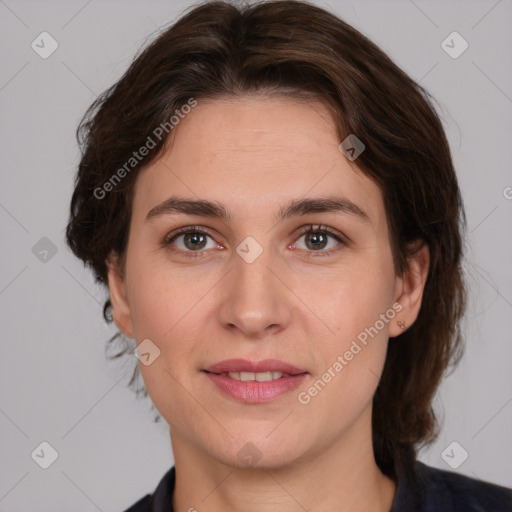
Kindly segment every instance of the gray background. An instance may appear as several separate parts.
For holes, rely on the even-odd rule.
[[[0,73],[1,149],[0,223],[2,238],[0,278],[0,303],[2,334],[0,380],[0,511],[121,511],[152,489],[172,463],[172,453],[166,423],[152,424],[149,401],[138,401],[126,386],[132,361],[115,365],[105,360],[104,343],[116,330],[102,322],[101,307],[106,294],[64,244],[64,233],[78,152],[74,135],[79,119],[93,99],[121,76],[139,47],[159,27],[173,21],[190,2],[80,1],[0,1],[1,69]],[[455,471],[512,487],[512,337],[510,328],[512,315],[512,198],[511,149],[512,78],[511,65],[512,33],[512,1],[353,1],[331,0],[317,5],[329,7],[373,40],[436,97],[450,142],[468,214],[468,254],[465,266],[472,291],[466,322],[467,350],[460,367],[444,381],[435,403],[444,422],[438,442],[420,453],[420,459],[436,467],[450,469],[440,454],[456,440],[470,455]],[[50,442],[60,456],[47,470],[40,468],[30,456],[42,441]],[[31,47],[32,41],[45,30],[60,44],[56,52],[44,60]],[[440,43],[455,30],[469,43],[469,48],[455,60],[444,51]],[[31,250],[42,237],[50,238],[58,252],[43,263]],[[460,458],[459,447],[451,455]]]

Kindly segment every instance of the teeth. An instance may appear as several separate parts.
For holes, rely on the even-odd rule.
[[[278,371],[267,372],[260,372],[256,373],[252,372],[225,372],[220,375],[226,375],[235,380],[248,381],[255,381],[262,382],[274,380],[281,378],[284,374]]]

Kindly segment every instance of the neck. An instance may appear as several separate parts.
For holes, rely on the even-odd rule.
[[[324,449],[308,453],[292,461],[270,467],[239,468],[220,461],[191,443],[178,431],[171,432],[176,471],[176,483],[173,498],[173,511],[178,512],[201,512],[206,509],[210,512],[293,512],[301,509],[313,512],[331,510],[342,512],[387,512],[391,509],[396,489],[395,482],[381,473],[375,461],[371,441],[371,413],[362,424],[356,425],[333,444],[329,444]]]

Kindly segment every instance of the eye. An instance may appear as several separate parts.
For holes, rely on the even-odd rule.
[[[202,255],[205,250],[217,248],[224,249],[213,238],[207,229],[196,226],[188,226],[176,230],[166,236],[161,243],[161,247],[169,247],[172,251],[192,257],[198,257]],[[291,246],[292,250],[298,248],[306,253],[308,257],[328,256],[338,251],[340,245],[348,246],[348,243],[342,234],[328,227],[320,225],[316,226],[310,225],[303,228],[298,240],[304,237],[305,243],[294,242]],[[208,239],[212,240],[208,246]]]
[[[316,226],[310,225],[305,228],[301,233],[299,239],[304,238],[305,240],[304,247],[298,247],[302,250],[319,253],[318,256],[326,256],[330,255],[338,250],[340,245],[347,245],[347,242],[341,234],[334,230],[325,226],[320,225]],[[295,248],[299,245],[296,241],[291,247]]]
[[[216,247],[219,247],[205,229],[201,229],[195,226],[188,226],[177,230],[166,236],[161,245],[164,247],[173,246],[173,250],[185,252],[199,252]],[[207,243],[209,237],[212,241],[212,245],[208,246]]]

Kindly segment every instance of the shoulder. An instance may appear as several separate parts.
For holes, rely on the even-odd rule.
[[[512,490],[495,484],[449,471],[433,468],[416,460],[412,473],[406,476],[399,486],[400,497],[404,504],[416,500],[420,506],[419,510],[426,512],[512,512]],[[407,508],[393,508],[393,512],[401,512]]]
[[[167,471],[158,484],[155,490],[152,494],[148,494],[135,503],[123,512],[159,512],[161,511],[172,512],[172,496],[175,484],[175,467],[173,466]]]
[[[152,499],[150,494],[147,494],[146,496],[142,498],[130,507],[129,508],[124,511],[126,512],[152,512],[152,502],[151,504]]]

